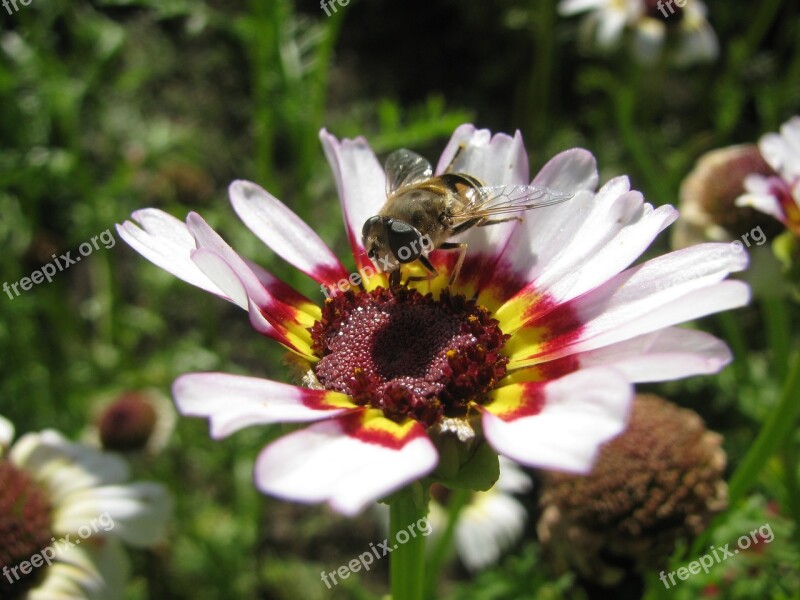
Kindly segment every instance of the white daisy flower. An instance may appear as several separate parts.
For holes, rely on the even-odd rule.
[[[171,498],[163,485],[147,482],[125,483],[130,476],[127,464],[122,458],[71,442],[53,430],[25,434],[11,447],[15,427],[0,415],[0,549],[0,597],[4,600],[121,599],[129,568],[122,543],[138,547],[150,547],[164,540],[166,523],[171,511]]]
[[[747,193],[739,197],[736,202],[738,206],[750,206],[779,220],[796,235],[800,236],[800,116],[796,116],[782,125],[780,133],[770,133],[762,137],[759,142],[759,149],[764,159],[776,172],[778,176],[768,176],[753,174],[745,179],[745,186]]]
[[[584,21],[584,32],[602,50],[609,50],[619,45],[626,30],[633,34],[633,53],[636,59],[643,63],[651,63],[657,59],[668,41],[673,41],[675,46],[670,49],[669,60],[677,64],[685,64],[715,60],[719,52],[717,37],[706,19],[707,8],[701,0],[562,0],[558,11],[565,16],[586,12],[590,13]]]

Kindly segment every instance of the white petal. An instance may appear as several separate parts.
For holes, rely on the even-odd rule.
[[[361,241],[361,231],[366,220],[377,213],[386,201],[386,178],[382,167],[366,140],[362,137],[340,140],[323,129],[319,134],[322,145],[336,182],[347,233],[353,254],[359,264],[371,264]]]
[[[347,407],[336,408],[328,403],[332,400],[338,400],[343,403],[348,402],[346,395],[324,390],[314,390],[257,378],[216,373],[195,373],[180,376],[173,385],[173,394],[179,411],[184,415],[209,418],[212,437],[219,439],[252,425],[286,422],[304,422],[324,419],[352,409]]]
[[[342,418],[315,424],[305,429],[285,436],[264,449],[257,460],[255,475],[257,486],[263,492],[294,501],[313,503],[328,501],[334,510],[350,516],[357,514],[368,504],[430,473],[438,462],[437,452],[431,441],[418,425],[420,433],[396,448],[360,439],[349,434],[350,429]]]
[[[612,48],[617,42],[625,27],[627,19],[625,12],[617,10],[606,10],[602,15],[599,21],[596,34],[598,43],[601,48]]]
[[[759,142],[759,148],[766,161],[789,182],[800,176],[800,117],[795,116],[782,125],[780,129],[780,134],[766,134]]]
[[[239,180],[233,182],[229,188],[230,199],[235,211],[252,232],[283,259],[318,282],[328,284],[334,283],[349,275],[330,249],[308,225],[280,201],[256,184],[248,181]]]
[[[759,211],[769,215],[781,221],[785,219],[781,205],[779,201],[772,193],[767,179],[762,176],[753,174],[745,178],[745,187],[749,193],[744,194],[736,199],[736,206],[750,206]]]
[[[200,271],[221,290],[226,298],[241,308],[248,310],[249,305],[247,292],[244,285],[232,268],[224,259],[212,251],[204,249],[200,249],[191,251],[191,258]]]
[[[690,292],[677,301],[652,309],[656,312],[651,315],[642,315],[637,319],[629,321],[614,332],[607,332],[606,335],[596,337],[586,343],[575,346],[588,349],[627,339],[636,335],[641,335],[716,313],[746,305],[750,299],[750,288],[745,282],[731,280],[722,282]],[[638,308],[630,312],[638,312]]]
[[[716,373],[732,360],[731,352],[724,342],[704,332],[680,328],[671,327],[578,355],[581,367],[611,367],[624,374],[628,381],[635,383],[665,381],[697,375]]]
[[[436,168],[436,174],[443,173],[458,152],[457,160],[452,164],[451,172],[459,173],[467,173],[477,178],[486,185],[501,185],[505,184],[522,185],[527,184],[529,177],[528,157],[520,134],[518,130],[513,137],[503,133],[492,135],[488,129],[477,130],[469,124],[458,127],[442,154]]]
[[[547,292],[554,300],[561,302],[574,298],[598,286],[631,265],[649,246],[658,234],[678,218],[678,213],[673,207],[666,205],[655,209],[649,204],[643,204],[639,192],[629,192],[619,197],[617,202],[609,208],[606,214],[610,217],[618,213],[618,218],[604,224],[598,219],[590,217],[578,228],[578,233],[572,241],[535,282],[537,289]]]
[[[562,192],[576,194],[573,198],[555,206],[538,209],[522,215],[523,220],[513,231],[513,235],[503,247],[496,267],[488,270],[493,281],[502,282],[509,276],[523,282],[531,281],[562,247],[566,240],[562,238],[573,228],[565,228],[564,223],[581,221],[583,214],[588,211],[595,195],[587,190],[594,190],[598,180],[596,162],[591,153],[582,149],[571,149],[557,155],[544,166],[531,183],[536,186],[545,187]],[[507,290],[507,295],[515,293],[517,289]]]
[[[562,0],[558,6],[558,12],[562,15],[567,16],[590,10],[594,10],[602,8],[607,4],[607,0]]]
[[[298,325],[300,316],[308,316],[301,313],[299,309],[285,304],[277,300],[263,287],[258,278],[248,265],[242,263],[237,270],[221,256],[214,251],[203,248],[192,252],[192,259],[198,266],[226,295],[233,303],[248,311],[251,325],[258,331],[302,355],[307,356],[310,352],[309,348],[290,335],[288,329],[292,327],[305,327],[305,325]],[[260,299],[261,305],[257,304],[255,298]],[[248,282],[246,286],[243,279]]]
[[[493,136],[489,130],[476,130],[471,124],[461,126],[456,130],[441,156],[435,173],[439,174],[452,165],[451,172],[468,173],[487,185],[524,185],[528,183],[529,177],[528,159],[520,133],[517,131],[513,137],[500,133]],[[493,272],[494,265],[501,256],[514,231],[520,225],[520,221],[509,221],[488,227],[472,229],[458,239],[469,243],[469,259],[476,263],[471,270],[467,267],[466,272],[485,275]],[[452,161],[458,152],[455,162]]]
[[[2,457],[5,449],[9,447],[14,437],[15,429],[12,423],[4,417],[0,416],[0,457]]]
[[[698,62],[707,62],[715,60],[719,54],[719,44],[716,35],[713,30],[707,22],[703,21],[690,29],[685,31],[682,36],[681,44],[673,56],[674,61],[680,65],[686,65]]]
[[[139,253],[158,266],[186,282],[227,299],[225,295],[191,260],[191,251],[196,249],[196,243],[185,223],[158,209],[143,209],[133,213],[132,217],[141,224],[141,228],[129,220],[116,227],[120,237]]]
[[[535,177],[531,183],[535,185],[569,193],[576,193],[582,190],[595,190],[599,179],[596,161],[591,152],[581,148],[574,148],[562,152],[550,159]]]
[[[167,524],[172,515],[172,498],[162,484],[148,482],[138,482],[119,486],[104,486],[83,490],[67,495],[53,515],[53,526],[57,533],[64,535],[71,532],[79,539],[118,537],[128,544],[139,547],[150,547],[163,542],[167,532]]]
[[[572,373],[543,385],[542,410],[537,414],[506,421],[484,409],[482,419],[486,439],[497,451],[524,465],[563,471],[587,473],[591,469],[601,444],[624,430],[633,393],[630,384],[618,373],[609,369],[587,369]]]
[[[507,550],[522,535],[527,517],[527,512],[520,502],[514,498],[498,491],[491,491],[475,494],[474,500],[464,508],[459,518],[455,533],[455,544],[460,558],[467,568],[473,571],[495,564],[503,551]]]
[[[467,568],[474,571],[497,562],[502,552],[507,549],[522,535],[527,516],[524,506],[507,492],[527,492],[531,486],[531,480],[510,459],[500,456],[500,477],[494,487],[485,492],[475,492],[460,514],[455,532],[455,547],[462,561]],[[447,521],[446,511],[435,501],[430,504],[430,511],[427,519],[430,525],[434,539],[441,535]]]
[[[70,442],[54,431],[45,431],[39,434],[30,433],[21,437],[9,452],[10,460],[29,472],[39,481],[43,482],[52,493],[53,498],[57,500],[76,490],[123,482],[129,478],[129,467],[123,459],[116,455],[103,453],[90,447]]]
[[[573,188],[582,185],[590,185],[594,182],[590,169],[594,164],[594,160],[589,161],[587,156],[580,151],[566,156],[560,162],[562,176],[558,176],[555,166],[547,171],[549,175],[541,179],[569,184],[572,177],[573,190],[566,187],[564,191],[574,193],[572,198],[560,204],[534,211],[529,215],[525,215],[524,227],[520,229],[510,245],[509,252],[517,264],[526,266],[521,275],[525,280],[531,281],[550,265],[555,256],[571,243],[577,231],[577,227],[565,227],[565,223],[582,223],[593,212],[597,196],[587,189]],[[609,198],[613,195],[612,190],[622,193],[628,191],[626,179],[619,178],[605,185],[603,198]]]
[[[271,300],[269,293],[265,290],[263,285],[248,263],[240,256],[196,213],[190,213],[187,217],[187,227],[195,238],[198,248],[212,251],[224,260],[246,291],[248,297],[253,299],[257,305],[263,307],[269,304]],[[247,301],[243,305],[236,301],[242,308],[247,309]],[[192,253],[192,260],[197,264],[195,257],[196,253]],[[225,288],[220,285],[221,290]]]
[[[25,600],[106,600],[122,598],[125,585],[129,577],[130,567],[127,557],[121,545],[115,540],[102,540],[103,544],[69,548],[60,553],[52,565],[46,568],[44,580],[25,596]]]
[[[531,325],[548,327],[548,323],[556,323],[556,328],[565,329],[558,323],[573,322],[579,324],[579,335],[575,335],[577,330],[564,331],[551,341],[545,355],[550,359],[598,348],[716,312],[742,306],[749,301],[749,289],[747,285],[736,281],[719,282],[732,272],[742,270],[747,264],[747,256],[740,246],[733,244],[708,243],[672,252],[625,271],[594,290],[553,310],[542,318],[532,318]],[[519,362],[521,357],[515,356],[513,366],[523,366],[532,362]]]
[[[506,493],[525,493],[531,490],[533,483],[529,476],[515,463],[504,456],[499,457],[500,474],[498,480],[493,488]]]

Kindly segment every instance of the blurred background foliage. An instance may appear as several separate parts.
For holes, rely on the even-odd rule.
[[[317,2],[280,0],[36,0],[12,14],[0,9],[0,280],[11,283],[106,230],[138,208],[156,206],[180,218],[196,209],[239,251],[321,301],[319,290],[278,260],[239,224],[225,197],[228,183],[237,177],[257,181],[294,209],[345,257],[347,250],[333,181],[317,138],[323,126],[341,138],[364,134],[381,157],[404,145],[435,159],[455,126],[467,120],[496,131],[523,131],[534,172],[552,155],[571,146],[584,146],[596,154],[603,179],[626,172],[651,203],[677,203],[679,184],[701,152],[734,143],[753,142],[800,110],[800,6],[793,1],[740,4],[708,0],[710,20],[722,43],[718,62],[676,71],[663,64],[641,67],[622,51],[602,58],[585,56],[576,43],[578,21],[557,16],[554,0],[500,0],[493,2],[355,0],[327,18]],[[119,242],[13,299],[0,298],[1,409],[23,431],[54,427],[77,437],[87,424],[93,403],[128,389],[155,388],[167,393],[175,376],[192,370],[218,370],[287,379],[279,346],[253,333],[240,310],[166,275]],[[129,599],[376,598],[386,591],[387,563],[327,591],[318,574],[341,565],[384,535],[369,515],[351,522],[320,508],[291,505],[258,495],[251,482],[252,463],[262,445],[281,433],[280,428],[245,431],[222,443],[210,441],[204,421],[181,419],[165,453],[136,463],[138,476],[164,481],[177,495],[176,521],[170,546],[136,556],[137,575],[129,587]],[[704,321],[701,326],[729,340],[738,362],[720,375],[648,387],[701,413],[711,428],[723,433],[732,469],[743,456],[777,399],[791,349],[796,346],[797,306],[771,313],[769,297],[729,316]],[[649,586],[651,596],[694,597],[714,586],[728,597],[798,597],[797,462],[772,462],[744,501],[731,508],[725,532],[733,536],[770,520],[777,535],[760,557],[747,557],[665,592],[656,578]],[[584,597],[570,576],[554,578],[539,558],[532,527],[527,537],[501,565],[473,579],[454,567],[442,588],[443,597],[489,599]],[[796,435],[783,455],[798,452]],[[651,252],[667,250],[664,236]]]

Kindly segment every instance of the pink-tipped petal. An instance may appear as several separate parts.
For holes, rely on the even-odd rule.
[[[582,190],[594,191],[597,187],[599,180],[596,161],[592,153],[582,148],[574,148],[562,152],[550,159],[537,174],[532,181],[532,185],[545,187],[574,194]]]
[[[502,133],[492,135],[488,129],[475,130],[474,126],[467,124],[457,128],[441,156],[436,169],[436,175],[442,174],[450,166],[450,172],[470,174],[489,186],[506,184],[523,185],[529,182],[529,170],[527,154],[519,130],[512,136]],[[452,161],[458,152],[456,160]]]
[[[585,473],[591,469],[600,445],[623,431],[634,392],[631,386],[618,372],[599,368],[579,371],[545,383],[518,383],[495,390],[491,395],[494,401],[483,409],[482,420],[485,436],[495,450],[524,465],[563,471]]]
[[[482,286],[496,288],[500,300],[507,300],[528,282],[532,281],[542,270],[572,239],[574,228],[563,227],[566,222],[583,222],[585,216],[591,212],[595,198],[593,193],[598,181],[596,162],[592,154],[584,149],[571,149],[558,154],[545,165],[531,183],[536,186],[549,188],[556,191],[573,194],[572,198],[560,204],[531,211],[520,215],[524,220],[513,229],[513,234],[503,246],[500,258],[488,273],[489,279]]]
[[[9,447],[14,437],[15,428],[12,423],[1,415],[0,416],[0,457],[2,457],[5,448]]]
[[[325,419],[357,408],[346,395],[333,391],[309,389],[257,378],[217,373],[194,373],[181,376],[174,382],[172,391],[180,414],[209,418],[211,436],[217,439],[224,438],[248,426],[285,422],[307,422]]]
[[[379,411],[365,411],[316,424],[283,437],[263,450],[258,459],[255,470],[256,483],[260,491],[290,500],[311,503],[327,501],[337,511],[350,516],[357,514],[368,504],[430,473],[439,461],[437,451],[421,426],[412,420],[400,425],[381,416],[374,416]]]
[[[319,318],[320,314],[319,307],[306,297],[300,293],[291,286],[278,278],[258,265],[247,259],[244,259],[246,264],[253,272],[263,287],[275,298],[280,301],[314,316],[314,318]]]
[[[512,355],[511,367],[521,367],[606,346],[717,312],[745,305],[749,300],[749,287],[739,281],[721,281],[732,272],[742,270],[747,264],[747,254],[731,244],[702,244],[667,254],[625,271],[601,286],[574,300],[561,305],[541,318],[535,316],[520,336],[513,336],[506,348]],[[526,332],[537,331],[561,331],[541,345],[535,354],[526,354]],[[535,302],[532,310],[536,316]]]
[[[628,177],[618,177],[609,181],[595,194],[591,194],[586,190],[579,190],[573,198],[553,208],[563,207],[562,217],[567,221],[558,221],[559,217],[544,209],[533,215],[526,229],[529,247],[533,258],[525,274],[527,280],[534,281],[544,274],[548,274],[552,266],[560,260],[587,247],[598,249],[607,241],[626,223],[634,217],[637,207],[641,207],[643,201],[639,193],[631,193]],[[563,222],[572,222],[576,226],[564,227]]]
[[[203,249],[198,249],[191,252],[192,260],[203,274],[219,288],[231,302],[244,309],[248,310],[248,295],[244,285],[231,266],[221,257],[211,250]]]
[[[307,328],[313,321],[312,317],[271,297],[265,289],[259,288],[261,297],[265,303],[260,307],[249,295],[248,291],[241,278],[241,270],[238,274],[229,263],[214,251],[203,248],[192,252],[192,259],[198,266],[234,303],[248,311],[251,324],[257,331],[277,341],[298,354],[310,359],[315,359],[310,347],[311,339]],[[248,270],[251,285],[261,285],[253,282],[255,276]]]
[[[191,211],[187,217],[187,226],[190,232],[195,238],[198,248],[212,251],[222,259],[236,275],[245,289],[248,297],[253,299],[258,306],[265,306],[271,299],[268,293],[246,261],[233,250],[207,223],[201,216]],[[242,308],[247,308],[246,303]]]
[[[540,289],[545,290],[551,298],[566,301],[579,296],[598,286],[621,272],[641,256],[657,236],[661,232],[678,218],[678,211],[670,206],[662,206],[655,209],[649,204],[638,204],[637,210],[629,214],[631,220],[623,220],[621,227],[613,226],[607,230],[611,237],[588,254],[576,250],[563,257],[563,261],[559,261],[561,271],[553,276],[549,274],[539,279]],[[620,200],[640,197],[639,192],[630,192],[620,197]],[[553,265],[553,274],[557,269]]]
[[[319,313],[317,308],[307,313],[301,308],[284,303],[273,297],[261,283],[256,275],[246,263],[231,250],[230,253],[219,254],[225,250],[214,250],[204,247],[192,252],[192,259],[204,273],[238,305],[247,310],[254,306],[271,324],[279,329],[286,328],[310,342],[308,330]],[[257,319],[254,325],[259,323]],[[260,331],[260,327],[255,327]]]
[[[604,367],[611,367],[620,372],[632,383],[656,382],[673,380],[698,375],[704,375],[718,372],[732,360],[732,354],[724,342],[705,332],[674,327],[661,330],[581,354],[576,357],[581,368]]]
[[[519,293],[546,293],[553,302],[564,302],[580,296],[610,279],[629,266],[647,249],[657,235],[677,219],[678,213],[672,206],[663,206],[655,209],[649,204],[643,204],[640,192],[631,191],[623,194],[604,211],[608,218],[604,226],[596,219],[588,218],[584,223],[588,228],[581,227],[582,231],[553,259],[549,267],[533,282]],[[614,213],[619,216],[612,219]]]
[[[436,173],[440,174],[450,167],[450,172],[462,172],[473,176],[488,186],[505,185],[526,185],[529,179],[528,161],[521,134],[517,131],[513,137],[502,133],[493,135],[487,129],[477,130],[470,124],[458,127],[438,162]],[[496,264],[514,231],[519,225],[519,221],[514,220],[482,228],[474,228],[459,239],[469,244],[469,255],[459,279],[469,286],[467,291],[471,294],[485,287]]]
[[[319,283],[332,284],[348,276],[347,271],[328,247],[310,227],[291,210],[261,187],[249,181],[237,180],[229,186],[229,195],[234,209],[245,224],[263,242],[285,260]]]
[[[374,268],[364,249],[361,238],[361,231],[366,220],[377,213],[386,201],[386,178],[382,167],[366,140],[362,137],[339,140],[324,129],[319,133],[325,154],[335,178],[350,246],[357,266],[362,273],[366,267]]]
[[[229,299],[197,266],[191,259],[191,252],[197,248],[196,243],[185,223],[160,210],[151,208],[135,211],[131,217],[140,224],[129,221],[117,225],[117,231],[122,239],[143,256],[161,268],[186,282],[227,299]]]

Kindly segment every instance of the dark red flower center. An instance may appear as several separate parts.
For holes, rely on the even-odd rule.
[[[25,597],[26,593],[42,575],[45,565],[41,564],[37,567],[31,564],[31,559],[51,544],[51,509],[46,494],[27,473],[17,468],[6,459],[0,459],[0,598],[7,600]]]
[[[153,404],[141,395],[131,392],[122,395],[115,401],[105,408],[99,419],[98,426],[101,441],[105,449],[116,451],[134,451],[144,449],[148,442],[156,426],[157,414]]]
[[[364,293],[348,292],[327,300],[323,308],[322,317],[311,329],[314,350],[321,359],[314,368],[315,375],[325,388],[349,394],[357,404],[381,409],[387,417],[399,422],[411,417],[427,427],[436,424],[444,417],[465,416],[469,402],[481,402],[505,374],[508,358],[500,352],[508,338],[486,308],[462,296],[443,291],[437,300],[430,293],[424,296],[415,290],[405,288],[395,292],[380,288]]]

